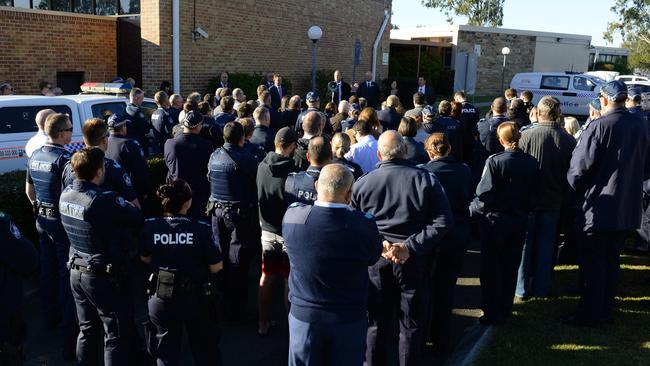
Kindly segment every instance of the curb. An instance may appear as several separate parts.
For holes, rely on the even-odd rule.
[[[477,324],[466,329],[466,333],[460,341],[454,352],[445,364],[447,366],[463,366],[472,365],[491,338],[493,333],[493,326],[484,326]]]

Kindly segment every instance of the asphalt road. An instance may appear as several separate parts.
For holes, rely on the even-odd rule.
[[[278,324],[267,337],[263,338],[257,335],[257,321],[252,315],[250,320],[243,325],[235,326],[223,326],[220,344],[224,366],[244,366],[253,365],[278,366],[287,364],[286,355],[288,344],[288,327],[281,300],[282,292],[280,286],[276,290],[277,299],[274,314]],[[475,328],[477,318],[480,314],[480,286],[478,277],[480,253],[478,251],[478,242],[474,241],[466,253],[462,271],[456,287],[452,324],[451,345],[458,345],[467,331]],[[26,366],[61,366],[74,365],[74,362],[63,362],[59,348],[61,340],[57,331],[44,331],[40,310],[40,305],[35,278],[29,280],[26,285],[27,298],[24,309],[28,325],[27,356]],[[259,273],[251,269],[249,285],[250,299],[249,314],[256,314],[256,286]],[[422,356],[421,365],[441,365],[440,360],[435,360],[430,348],[426,347]],[[186,339],[182,351],[182,365],[193,365]],[[468,348],[467,338],[456,352],[453,359],[461,359]],[[389,353],[392,357],[390,365],[397,365],[397,339],[395,339],[395,350]],[[140,313],[135,317],[141,319],[144,313],[144,308],[140,308]]]

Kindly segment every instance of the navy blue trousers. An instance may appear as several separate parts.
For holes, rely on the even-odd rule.
[[[203,299],[199,295],[193,294],[178,293],[174,298],[162,300],[155,295],[150,297],[148,303],[149,317],[156,334],[157,344],[152,345],[151,353],[156,357],[158,366],[174,366],[179,364],[183,327],[185,327],[188,337],[191,351],[195,365],[202,366],[216,366],[221,365],[221,357],[219,349],[220,335],[216,319],[216,308]]]
[[[49,218],[39,215],[36,220],[36,224],[40,245],[40,271],[39,280],[41,301],[44,313],[44,319],[47,328],[53,328],[60,324],[62,329],[64,340],[73,339],[76,335],[76,318],[74,301],[71,293],[69,273],[67,266],[69,255],[70,244],[61,222],[58,218]]]
[[[387,350],[391,348],[387,343],[391,339],[392,321],[394,314],[398,313],[399,329],[399,362],[401,366],[413,365],[417,363],[421,346],[423,334],[427,321],[429,309],[429,280],[430,274],[426,270],[426,258],[413,256],[404,265],[394,264],[381,257],[375,265],[368,267],[370,283],[368,308],[369,320],[367,335],[366,364],[370,366],[387,364]]]
[[[70,273],[70,282],[79,320],[80,331],[77,342],[77,361],[80,366],[97,365],[98,356],[98,346],[103,336],[104,342],[104,366],[120,366],[128,364],[128,353],[132,339],[131,326],[129,322],[128,310],[130,306],[128,297],[112,278],[106,275],[89,275],[73,269]]]
[[[289,366],[359,366],[363,364],[366,345],[366,334],[368,323],[365,317],[349,323],[319,323],[302,321],[289,314]]]

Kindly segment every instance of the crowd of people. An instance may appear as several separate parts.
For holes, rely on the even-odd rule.
[[[41,132],[30,145],[26,192],[34,207],[40,243],[41,291],[46,327],[62,327],[64,356],[84,365],[95,364],[103,337],[105,364],[128,365],[140,343],[161,366],[178,364],[183,328],[187,331],[194,361],[199,365],[220,365],[219,319],[240,325],[249,319],[248,276],[252,265],[259,270],[257,315],[259,336],[267,336],[276,322],[271,313],[277,281],[286,284],[283,304],[289,317],[289,365],[385,365],[389,351],[397,347],[400,366],[417,364],[425,341],[432,342],[437,358],[449,356],[451,312],[455,286],[474,227],[478,229],[481,246],[482,325],[501,325],[509,320],[514,302],[551,295],[551,275],[560,241],[564,255],[579,261],[581,299],[576,313],[562,320],[574,326],[599,327],[611,321],[621,247],[629,231],[638,230],[639,243],[647,246],[650,231],[648,215],[648,117],[640,107],[639,94],[617,81],[607,83],[590,105],[590,119],[582,125],[562,113],[558,99],[544,95],[535,106],[531,92],[506,89],[504,98],[496,98],[484,118],[461,90],[437,105],[423,78],[413,96],[413,109],[406,110],[396,94],[382,102],[371,72],[363,82],[349,86],[337,70],[331,97],[338,104],[321,107],[320,95],[312,91],[303,99],[284,90],[280,74],[270,74],[258,87],[256,99],[250,99],[223,74],[216,95],[174,95],[168,82],[154,96],[158,108],[148,121],[141,107],[145,92],[134,87],[126,111],[83,123],[84,148],[72,154],[64,148],[73,133],[69,116],[44,109],[35,117]],[[2,302],[0,340],[20,350],[20,306]],[[36,265],[35,253],[3,215],[12,254],[26,258],[19,274]],[[167,169],[167,183],[152,188],[145,156],[162,153]],[[148,301],[144,340],[138,342],[133,309],[145,295]],[[20,297],[18,286],[3,290],[4,298]],[[154,194],[160,204],[162,215],[149,205]],[[391,343],[397,317],[398,345]]]

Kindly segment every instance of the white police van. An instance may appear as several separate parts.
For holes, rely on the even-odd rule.
[[[0,96],[0,173],[26,169],[27,163],[27,158],[25,154],[25,146],[27,142],[38,130],[35,121],[36,114],[43,109],[51,109],[59,113],[65,113],[69,115],[73,124],[73,133],[71,143],[65,147],[70,151],[75,151],[83,146],[81,129],[83,122],[90,118],[103,118],[114,113],[124,113],[129,99],[123,96],[111,96],[99,94],[80,94],[76,95],[56,96],[51,97],[43,96]],[[143,108],[156,108],[155,102],[147,98],[143,104]],[[93,88],[84,88],[91,91]]]
[[[519,93],[525,90],[530,90],[533,94],[533,103],[537,104],[542,97],[547,96],[552,96],[557,98],[561,104],[561,110],[564,115],[585,116],[589,115],[589,109],[588,104],[592,99],[597,97],[601,87],[605,81],[593,75],[572,73],[568,72],[563,73],[557,72],[531,72],[527,73],[519,73],[514,76],[509,87],[516,89]]]

